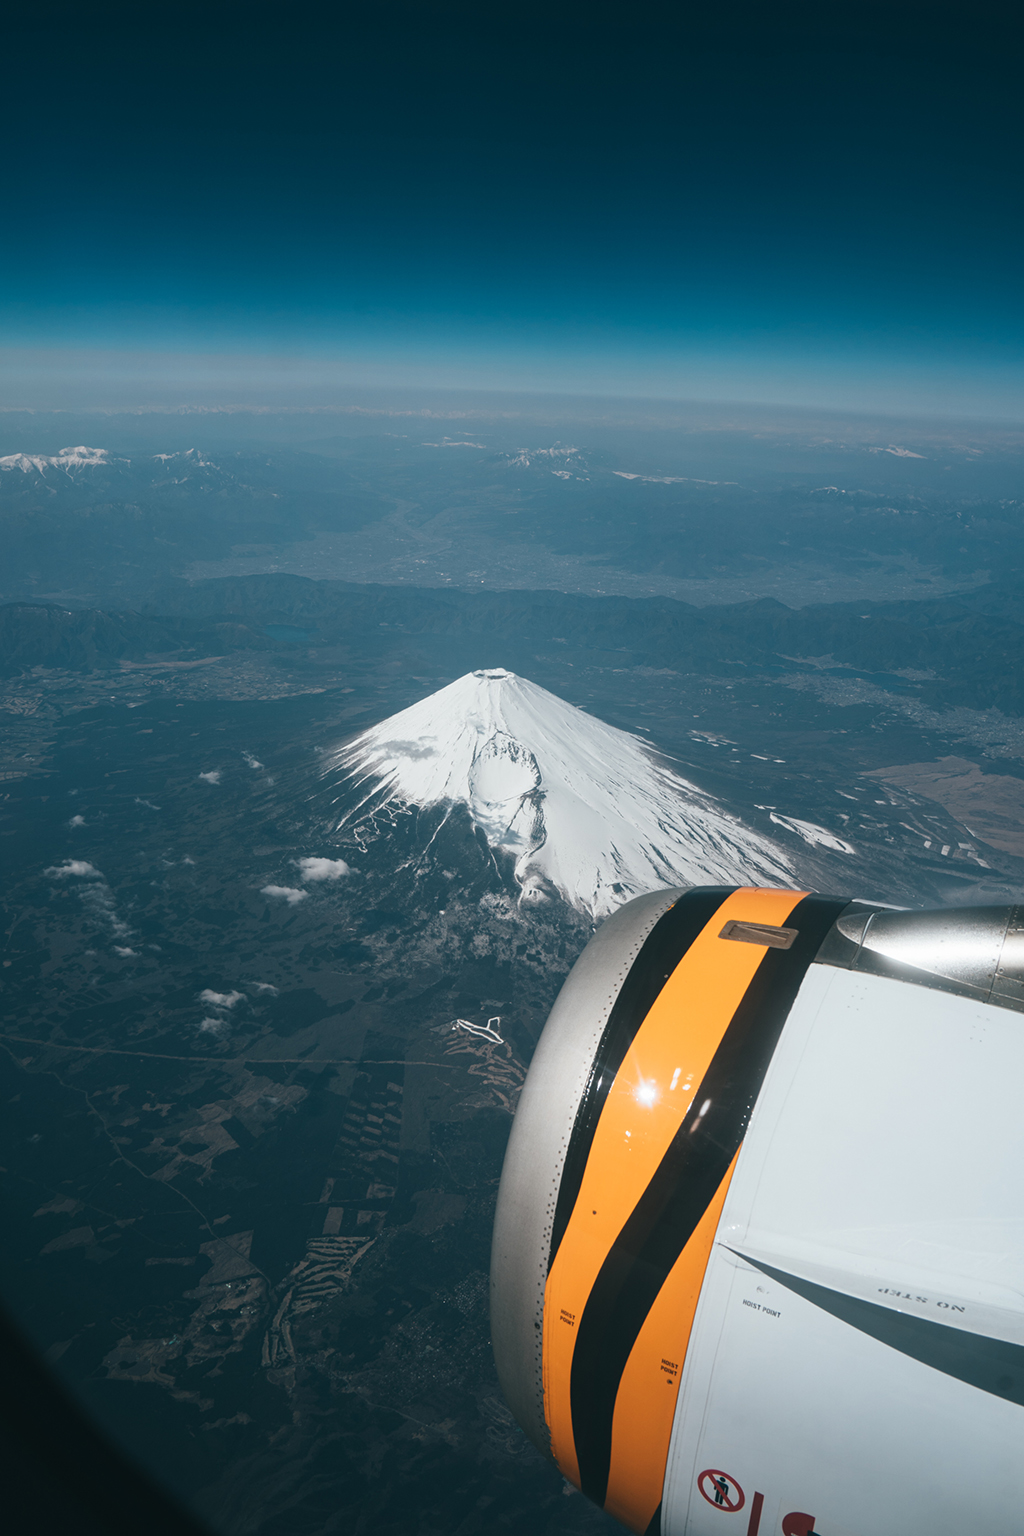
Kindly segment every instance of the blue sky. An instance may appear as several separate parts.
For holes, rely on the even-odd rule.
[[[475,6],[378,0],[373,6],[38,6],[14,27],[7,53],[24,61],[4,89],[7,230],[0,250],[0,339],[12,349],[13,389],[38,390],[46,372],[87,381],[99,354],[116,353],[126,381],[164,355],[178,378],[210,378],[234,356],[253,379],[315,361],[324,379],[800,401],[863,408],[1024,415],[1024,307],[1022,297],[1021,103],[1011,11],[936,4],[822,7]]]

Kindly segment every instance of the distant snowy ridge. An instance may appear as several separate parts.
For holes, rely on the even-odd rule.
[[[587,461],[580,449],[574,446],[557,443],[550,448],[521,449],[514,453],[502,453],[499,457],[507,469],[525,469],[533,467],[551,468],[552,463],[561,463],[561,468],[550,471],[563,478],[588,478],[588,466]]]
[[[681,484],[686,483],[710,485],[722,485],[735,486],[738,482],[702,479],[698,477],[670,476],[657,476],[644,474],[637,472],[628,472],[615,470],[611,472],[616,476],[630,481],[637,480],[647,483],[668,484]]]
[[[200,467],[207,468],[218,468],[214,461],[204,457],[202,449],[193,448],[172,453],[159,453],[151,456],[154,461],[159,461],[165,465],[175,464],[188,468]]]
[[[375,726],[324,759],[324,773],[343,771],[364,785],[365,797],[343,822],[352,823],[392,803],[420,806],[463,803],[492,848],[511,852],[522,901],[542,901],[557,892],[576,909],[601,919],[632,896],[658,888],[701,883],[793,883],[793,869],[785,853],[676,773],[637,737],[600,721],[544,689],[501,668],[473,672]]]
[[[62,448],[58,454],[52,456],[19,454],[0,457],[0,470],[43,473],[54,468],[67,472],[77,468],[109,466],[112,461],[108,450],[92,448],[84,445]]]
[[[0,471],[19,471],[26,475],[33,472],[46,476],[49,471],[56,470],[69,474],[77,470],[131,465],[133,461],[113,454],[109,450],[80,445],[62,448],[56,455],[42,455],[21,453],[0,457]],[[161,467],[165,473],[174,467],[187,472],[197,468],[218,469],[218,465],[197,448],[170,453],[157,453],[135,461],[136,467],[150,463]]]

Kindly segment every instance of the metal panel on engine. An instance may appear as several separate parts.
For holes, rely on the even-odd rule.
[[[726,1201],[694,1328],[668,1465],[661,1519],[662,1536],[706,1536],[726,1528],[705,1471],[718,1468],[743,1494],[743,1536],[759,1494],[757,1536],[779,1536],[787,1515],[808,1512],[823,1535],[898,1530],[923,1536],[969,1529],[978,1536],[1003,1536],[1019,1522],[1018,1451],[1024,1400],[1024,1209],[1020,1171],[1024,1157],[1024,1124],[1017,1105],[1024,1074],[1024,1034],[1012,1012],[894,980],[813,966],[796,1001],[763,1088]]]

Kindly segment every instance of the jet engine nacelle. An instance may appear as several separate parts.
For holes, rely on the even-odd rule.
[[[785,890],[693,888],[634,899],[600,928],[565,983],[540,1040],[517,1111],[501,1181],[492,1254],[492,1335],[501,1384],[518,1422],[571,1483],[634,1531],[676,1536],[954,1536],[1006,1536],[1024,1526],[1024,907],[904,911]]]

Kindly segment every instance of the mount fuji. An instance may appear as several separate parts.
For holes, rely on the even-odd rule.
[[[336,831],[358,825],[387,810],[441,808],[446,818],[456,806],[463,806],[491,850],[510,856],[521,904],[543,904],[558,895],[579,913],[598,921],[634,895],[658,888],[701,883],[793,883],[794,869],[784,850],[749,828],[708,794],[676,773],[649,745],[632,734],[606,724],[529,681],[501,668],[472,672],[354,738],[325,758],[324,772],[356,784],[362,798],[338,821]]]

